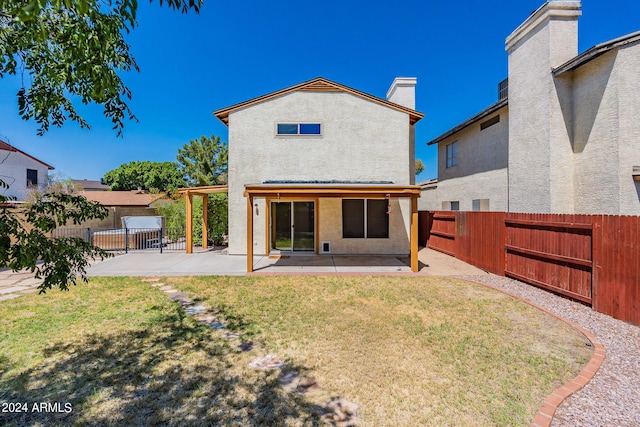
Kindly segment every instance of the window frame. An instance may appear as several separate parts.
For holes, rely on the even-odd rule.
[[[38,171],[37,169],[33,169],[27,168],[26,171],[26,187],[29,188],[38,187]],[[35,174],[35,182],[34,182],[28,178],[30,178],[30,171],[34,176]]]
[[[279,121],[275,123],[275,127],[274,131],[276,137],[323,137],[324,123],[320,121],[290,122],[292,121]],[[295,125],[297,128],[297,133],[279,133],[279,125]],[[301,129],[302,125],[317,125],[319,128],[319,133],[301,133]]]
[[[454,167],[458,165],[458,141],[454,141],[446,145],[445,150],[445,160],[446,168]]]
[[[374,230],[371,230],[369,224],[370,211],[369,207],[371,201],[384,201],[387,205],[387,209],[390,201],[389,199],[379,199],[375,198],[367,199],[360,199],[342,198],[342,239],[390,239],[390,222],[388,210],[386,210],[385,211],[384,215],[386,215],[386,233],[381,233],[385,235],[370,236]],[[345,236],[345,201],[362,201],[362,216],[361,220],[362,236]]]

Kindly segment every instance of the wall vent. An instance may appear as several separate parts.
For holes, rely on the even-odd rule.
[[[330,253],[330,242],[322,242],[321,245],[321,253],[326,254]]]

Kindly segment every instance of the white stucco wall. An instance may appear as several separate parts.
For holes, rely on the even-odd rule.
[[[573,72],[574,131],[575,165],[575,197],[576,213],[592,214],[596,213],[630,215],[640,215],[640,205],[637,182],[631,176],[633,165],[640,165],[640,125],[638,119],[640,112],[640,76],[637,71],[640,66],[640,42],[605,54],[583,65]]]
[[[507,40],[509,76],[509,209],[516,212],[573,212],[573,154],[569,132],[571,119],[570,102],[565,98],[571,87],[565,82],[554,80],[550,70],[577,56],[577,19],[581,2],[551,2],[547,3],[519,27]]]
[[[328,199],[320,199],[319,222],[319,242],[331,242],[331,254],[380,254],[405,255],[410,252],[409,238],[410,234],[410,216],[411,210],[410,199],[391,199],[391,210],[389,216],[389,238],[346,239],[342,238],[342,203],[341,199],[326,198]]]
[[[33,169],[38,171],[38,188],[42,190],[46,185],[48,177],[48,168],[41,163],[21,153],[8,151],[4,150],[0,150],[0,179],[9,185],[9,189],[0,187],[0,193],[8,197],[14,197],[19,201],[23,200],[25,196],[30,190],[27,186],[27,169]]]
[[[490,211],[506,211],[508,207],[507,178],[509,123],[509,108],[505,106],[495,113],[471,125],[442,141],[438,143],[438,183],[436,189],[423,190],[419,205],[420,210],[442,210],[442,202],[451,201],[460,201],[460,210],[471,211],[473,199],[489,199]],[[446,146],[455,141],[458,143],[458,159],[457,166],[446,168]],[[483,130],[479,129],[481,124],[497,115],[501,116],[499,122]]]
[[[229,114],[229,254],[246,254],[246,199],[243,194],[245,184],[258,184],[268,180],[292,180],[391,181],[395,184],[408,185],[413,181],[410,170],[410,151],[411,132],[408,114],[344,92],[294,92]],[[322,122],[322,136],[275,136],[275,130],[277,122]],[[266,231],[258,229],[267,223],[265,218],[254,218],[254,252],[261,255],[265,250]],[[367,249],[368,239],[363,239],[359,242],[363,251]],[[404,222],[408,224],[411,216],[407,213]]]

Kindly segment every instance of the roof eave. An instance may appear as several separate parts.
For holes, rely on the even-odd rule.
[[[591,48],[556,68],[552,72],[555,78],[567,72],[571,71],[596,58],[610,51],[624,46],[633,43],[640,41],[640,30],[626,35],[597,45]]]
[[[405,112],[409,115],[411,125],[415,124],[424,117],[424,114],[414,110],[374,96],[366,93],[321,77],[319,77],[273,92],[221,109],[215,111],[212,113],[228,127],[229,114],[243,108],[273,99],[287,94],[307,88],[311,91],[314,90],[313,85],[319,83],[327,86],[322,89],[315,89],[318,91],[325,91],[346,92],[391,108]]]
[[[436,138],[426,143],[430,145],[436,144],[448,138],[458,132],[468,127],[508,105],[508,98],[504,98],[496,103],[477,114],[448,131],[442,134]]]

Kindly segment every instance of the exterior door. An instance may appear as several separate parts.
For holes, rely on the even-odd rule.
[[[271,249],[294,251],[314,251],[315,247],[315,222],[314,201],[289,201],[287,202],[272,202],[271,207]]]

